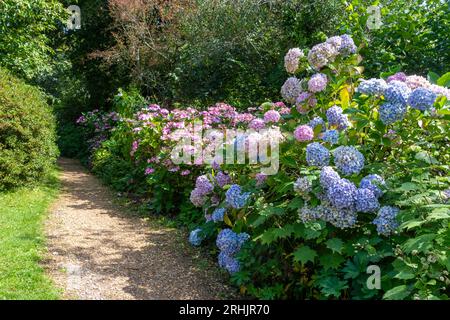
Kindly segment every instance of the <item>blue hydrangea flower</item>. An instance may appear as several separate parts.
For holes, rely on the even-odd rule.
[[[359,186],[361,188],[365,188],[371,190],[377,198],[379,198],[383,195],[383,191],[380,188],[380,186],[385,186],[385,180],[380,176],[376,174],[370,174],[362,179]]]
[[[336,181],[340,179],[341,179],[339,175],[332,167],[326,166],[322,168],[320,175],[320,183],[322,187],[322,188],[327,189]]]
[[[341,120],[342,114],[343,111],[341,107],[335,105],[335,106],[330,107],[326,112],[326,114],[327,120],[330,126],[338,125]]]
[[[325,166],[329,164],[330,157],[330,153],[328,149],[321,145],[320,143],[315,142],[307,145],[306,152],[306,160],[308,164],[308,165],[321,167]]]
[[[363,188],[361,188],[357,190],[355,198],[355,206],[357,211],[360,212],[374,212],[379,209],[380,206],[377,198],[373,192],[369,189]]]
[[[239,209],[243,208],[246,204],[250,196],[250,192],[242,192],[240,185],[232,184],[226,193],[226,203],[232,207],[232,208]]]
[[[350,125],[350,121],[348,119],[348,115],[346,114],[341,114],[341,115],[338,120],[337,127],[339,130],[343,130],[347,129]]]
[[[380,120],[386,125],[388,125],[394,123],[394,122],[403,120],[404,116],[405,115],[407,110],[406,105],[402,104],[396,104],[389,102],[385,102],[380,106],[379,110]]]
[[[398,228],[398,224],[396,220],[396,217],[399,211],[399,209],[395,207],[387,206],[383,206],[379,211],[377,217],[373,221],[373,225],[375,223],[378,234],[388,236],[392,234]]]
[[[338,170],[345,175],[357,174],[363,169],[365,160],[363,155],[357,150],[351,146],[339,146],[334,152],[334,162]]]
[[[379,79],[373,78],[371,79],[362,81],[356,90],[357,92],[368,95],[372,95],[379,96],[384,95],[385,91],[387,88],[387,84],[383,79]]]
[[[336,130],[327,130],[323,135],[322,139],[326,142],[327,142],[333,145],[333,144],[337,144],[339,139],[339,132]]]
[[[435,93],[425,88],[420,87],[416,89],[410,94],[410,95],[408,99],[408,104],[413,108],[422,111],[428,110],[432,108],[437,96]]]
[[[230,229],[226,228],[228,229],[225,229],[221,230],[217,237],[216,242],[217,247],[222,251],[226,253],[231,256],[239,251],[241,244],[238,238],[238,235]]]
[[[355,185],[351,182],[346,179],[340,179],[334,181],[327,190],[327,196],[330,202],[335,208],[340,209],[351,209],[354,207],[357,189]]]
[[[242,232],[244,233],[240,233],[236,236],[238,237],[238,241],[241,247],[247,240],[249,240],[250,239],[250,235],[248,233]]]
[[[394,80],[395,81],[391,81],[385,91],[384,95],[386,100],[393,104],[397,104],[406,105],[407,103],[408,98],[411,92],[411,90],[407,85],[406,83],[400,81]]]
[[[317,208],[318,207],[310,208],[307,206],[305,206],[299,209],[299,216],[300,220],[305,223],[310,221],[314,221],[318,219],[321,219],[322,215],[322,211]]]
[[[356,224],[357,220],[357,214],[352,208],[344,209],[339,209],[331,206],[325,205],[317,206],[322,213],[321,216],[323,220],[328,222],[338,228],[342,229],[351,228]]]
[[[293,187],[295,192],[302,194],[304,194],[310,192],[312,189],[312,184],[310,180],[306,177],[299,177],[294,183]]]
[[[315,117],[309,122],[308,126],[309,126],[314,130],[315,127],[319,125],[321,126],[321,130],[322,132],[326,130],[326,126],[324,120],[320,117]]]
[[[189,236],[189,242],[194,246],[199,246],[201,243],[203,239],[203,237],[201,234],[202,231],[201,228],[197,228],[193,230],[192,230]]]
[[[214,222],[218,222],[223,221],[226,210],[225,208],[216,208],[213,212],[211,217]]]
[[[218,256],[218,263],[220,267],[225,269],[231,274],[238,272],[240,269],[240,265],[236,258],[227,254],[224,252],[220,252]]]

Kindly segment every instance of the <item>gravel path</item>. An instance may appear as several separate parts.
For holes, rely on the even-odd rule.
[[[132,215],[119,205],[113,203],[114,195],[75,160],[62,159],[58,162],[61,168],[62,194],[52,209],[46,227],[48,250],[48,256],[45,262],[45,266],[56,285],[62,289],[64,299],[223,299],[231,293],[230,289],[222,283],[216,272],[205,263],[201,264],[187,252],[185,241],[178,231]]]

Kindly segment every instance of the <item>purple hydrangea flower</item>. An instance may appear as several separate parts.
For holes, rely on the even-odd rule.
[[[313,139],[314,137],[314,133],[312,128],[307,125],[303,125],[299,126],[295,129],[294,134],[295,139],[299,141],[309,141]]]
[[[343,111],[341,107],[334,105],[327,110],[326,113],[327,120],[330,126],[337,126],[341,120],[342,114]]]
[[[302,50],[298,48],[291,48],[285,56],[284,60],[285,68],[287,72],[293,74],[298,70],[300,59],[304,57],[304,54]]]
[[[326,43],[321,43],[316,45],[312,47],[308,54],[308,60],[311,66],[317,70],[320,69],[328,64],[333,62],[338,54],[337,50],[333,44],[328,43],[324,42]]]
[[[338,52],[344,56],[345,56],[356,53],[357,49],[351,36],[346,34],[345,34],[341,36],[341,44],[338,50],[340,51]]]
[[[321,145],[320,143],[315,142],[308,144],[308,145],[306,149],[306,160],[308,164],[308,165],[321,167],[325,166],[329,164],[330,157],[330,153],[328,149]]]
[[[294,77],[289,77],[283,85],[281,89],[281,94],[284,99],[289,103],[291,104],[295,104],[296,100],[296,99],[300,94],[302,92],[300,80]]]
[[[263,174],[264,173],[259,173],[255,175],[256,182],[256,186],[261,186],[267,179],[267,175]]]
[[[199,189],[195,188],[191,191],[190,198],[190,200],[194,206],[199,207],[203,206],[205,203],[207,199],[205,196]]]
[[[357,150],[351,146],[339,146],[334,152],[334,162],[338,170],[345,175],[357,174],[363,169],[365,160],[363,155]]]
[[[411,92],[411,90],[406,84],[406,83],[394,80],[390,82],[385,91],[384,95],[386,100],[393,104],[397,104],[406,105],[407,103],[408,98]]]
[[[351,228],[356,224],[357,220],[357,214],[352,208],[340,209],[330,206],[326,205],[322,205],[317,207],[321,212],[321,218],[325,221],[330,223],[336,227],[342,229]]]
[[[268,110],[264,115],[264,120],[266,123],[270,123],[271,122],[276,123],[280,121],[281,117],[281,116],[278,111],[274,110]]]
[[[387,79],[388,84],[389,83],[393,81],[399,81],[404,82],[408,79],[407,78],[406,74],[402,72],[399,72],[395,74],[391,76],[390,75]]]
[[[217,184],[222,188],[226,185],[230,184],[231,182],[231,177],[227,174],[226,174],[221,171],[219,171],[215,176]]]
[[[257,130],[265,128],[265,124],[264,120],[257,118],[255,119],[253,119],[249,124],[249,128],[256,130]]]
[[[203,176],[199,176],[196,180],[196,183],[195,188],[198,189],[199,194],[206,195],[213,191],[214,187],[212,183],[211,183],[206,175],[201,175]]]
[[[312,76],[308,82],[308,90],[315,93],[323,91],[326,87],[328,82],[327,76],[326,75],[321,73],[317,73]]]

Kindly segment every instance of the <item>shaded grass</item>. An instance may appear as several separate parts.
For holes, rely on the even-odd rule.
[[[45,247],[43,228],[43,222],[47,214],[49,206],[55,199],[58,193],[59,187],[58,173],[55,169],[44,182],[32,188],[23,188],[13,191],[0,194],[0,299],[17,299],[21,300],[38,299],[58,299],[58,292],[39,264],[43,255]]]

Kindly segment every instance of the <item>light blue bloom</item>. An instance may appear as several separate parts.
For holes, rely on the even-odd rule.
[[[428,110],[432,108],[435,101],[437,97],[437,94],[425,88],[419,87],[414,90],[410,95],[408,99],[408,104],[413,108],[422,111]]]
[[[232,208],[239,209],[243,208],[246,204],[250,196],[250,192],[242,192],[240,185],[232,184],[226,193],[226,203],[232,207]]]
[[[348,175],[357,174],[363,169],[365,160],[364,157],[358,150],[351,146],[340,146],[333,152],[334,158],[334,162],[338,170],[344,174],[344,175]]]
[[[333,145],[333,144],[337,144],[339,139],[339,132],[336,130],[327,130],[323,135],[322,139],[326,142],[327,142]]]
[[[383,195],[383,191],[379,188],[386,185],[385,184],[385,180],[380,176],[376,174],[370,174],[363,178],[360,183],[359,187],[362,188],[366,188],[372,191],[377,198],[379,198]]]
[[[366,213],[370,212],[374,212],[379,209],[380,205],[377,198],[371,190],[366,188],[361,188],[357,190],[355,198],[355,206],[357,211]]]
[[[316,142],[307,145],[306,152],[306,160],[309,166],[316,166],[320,167],[325,166],[329,164],[330,157],[330,153],[327,148]]]
[[[395,207],[387,206],[383,206],[379,211],[377,216],[372,223],[376,225],[378,234],[388,236],[395,232],[398,227],[398,223],[397,223],[396,219],[399,209]]]
[[[211,217],[214,222],[218,222],[223,221],[226,210],[225,208],[216,208],[213,212]]]
[[[192,230],[189,236],[189,242],[194,246],[199,246],[203,240],[203,235],[201,234],[202,230],[201,228],[197,228],[193,230]]]

